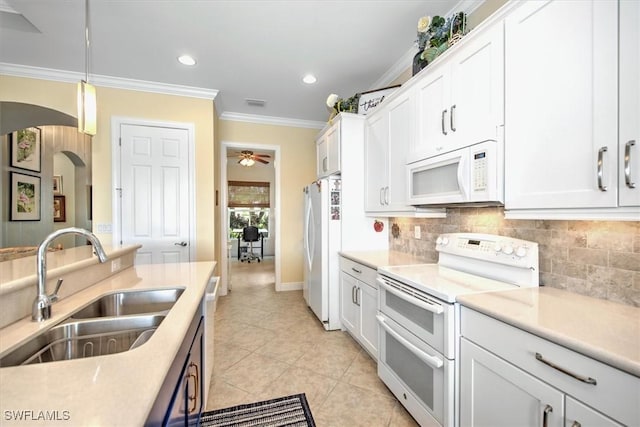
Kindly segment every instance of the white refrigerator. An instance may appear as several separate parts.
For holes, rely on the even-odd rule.
[[[388,245],[388,236],[386,220],[382,220],[385,225],[383,232],[376,232],[373,226],[375,220],[364,216],[364,197],[361,191],[354,190],[352,195],[349,188],[343,188],[340,176],[331,176],[307,185],[304,189],[304,271],[303,294],[307,304],[322,323],[326,330],[341,329],[339,287],[339,251],[344,250],[352,251],[357,250],[386,249]]]

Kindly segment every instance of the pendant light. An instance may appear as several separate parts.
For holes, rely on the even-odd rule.
[[[78,125],[78,131],[92,136],[96,134],[97,128],[97,118],[96,91],[94,86],[88,83],[89,67],[90,40],[89,23],[89,0],[85,0],[85,79],[79,82],[77,88]]]

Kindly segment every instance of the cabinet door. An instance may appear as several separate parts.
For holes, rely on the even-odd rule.
[[[338,122],[331,127],[326,134],[327,150],[327,166],[326,175],[336,174],[340,172],[340,146],[341,122]]]
[[[326,134],[318,138],[316,142],[316,149],[317,171],[317,177],[321,178],[325,176],[328,169],[328,147],[327,143]]]
[[[567,395],[566,400],[566,404],[565,427],[621,427],[622,425],[601,414],[590,407],[585,405]]]
[[[353,277],[341,271],[340,274],[340,316],[343,327],[355,335],[358,336],[358,308],[355,302],[358,286],[358,281]]]
[[[449,120],[448,127],[452,141],[447,143],[448,149],[455,149],[475,143],[490,140],[497,140],[497,127],[504,123],[504,34],[503,26],[499,24],[487,29],[481,33],[473,35],[450,60],[451,64],[451,104],[449,108]]]
[[[378,289],[366,283],[359,281],[358,301],[360,313],[360,327],[361,343],[375,359],[377,362],[378,354],[378,323],[376,317],[378,305]]]
[[[450,82],[449,67],[444,63],[439,65],[435,65],[433,69],[427,70],[417,85],[416,94],[417,112],[416,117],[417,129],[417,138],[411,149],[410,162],[418,160],[448,151],[446,145],[449,132],[448,124],[450,101]]]
[[[406,178],[405,172],[409,147],[411,145],[415,135],[414,118],[415,106],[412,92],[402,94],[399,98],[393,100],[388,106],[389,135],[388,154],[388,182],[384,192],[384,198],[387,209],[394,211],[413,210],[413,207],[407,205]]]
[[[619,153],[620,162],[619,171],[620,206],[640,206],[640,76],[640,1],[621,1],[620,6],[620,118],[620,130]]]
[[[365,138],[365,210],[375,212],[384,210],[384,194],[387,183],[387,159],[389,136],[388,114],[386,109],[381,109],[367,119]]]
[[[505,177],[506,209],[613,207],[617,205],[617,73],[618,3],[614,1],[554,1],[524,2],[505,19]]]
[[[460,426],[523,427],[537,427],[541,426],[558,427],[563,426],[564,416],[563,402],[564,398],[562,393],[491,353],[462,338],[461,343],[460,400]]]

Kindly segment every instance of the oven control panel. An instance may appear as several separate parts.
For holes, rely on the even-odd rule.
[[[436,241],[436,249],[439,253],[439,264],[458,269],[459,265],[484,263],[488,266],[497,264],[506,265],[523,269],[528,269],[538,274],[538,243],[505,236],[476,233],[449,233],[440,235]]]

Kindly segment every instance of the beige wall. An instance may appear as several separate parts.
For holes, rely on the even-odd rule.
[[[280,225],[282,229],[280,233],[281,279],[282,283],[302,282],[303,278],[303,236],[303,197],[302,188],[308,183],[316,179],[315,160],[315,138],[319,131],[318,129],[311,129],[249,123],[223,120],[219,120],[217,142],[227,142],[246,143],[251,146],[264,145],[280,146],[280,194],[281,200]]]
[[[103,223],[108,224],[112,223],[111,182],[111,117],[116,116],[148,120],[193,123],[195,128],[196,221],[197,232],[196,251],[196,260],[213,260],[215,247],[214,230],[214,109],[213,101],[201,99],[117,89],[97,87],[98,111],[98,133],[93,139],[92,147],[93,179],[93,224]],[[6,76],[0,76],[0,100],[28,103],[48,107],[76,117],[76,84]],[[111,243],[111,234],[98,234],[102,242]]]

